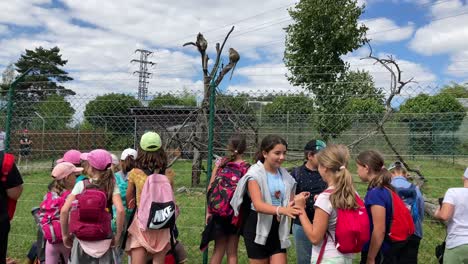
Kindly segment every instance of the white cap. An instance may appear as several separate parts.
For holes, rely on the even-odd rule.
[[[464,178],[467,179],[468,179],[468,167],[467,167],[464,173]]]
[[[137,155],[137,151],[136,150],[131,148],[128,148],[124,150],[121,155],[121,160],[125,160],[128,156],[130,156],[134,159],[136,159]]]

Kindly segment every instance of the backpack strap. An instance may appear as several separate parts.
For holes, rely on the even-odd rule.
[[[383,187],[387,189],[390,195],[391,201],[392,210],[391,210],[392,212],[392,216],[390,218],[390,223],[388,228],[389,232],[390,232],[392,225],[393,222],[392,219],[394,215],[394,202],[393,191],[389,188],[387,187]],[[385,238],[388,239],[389,239],[389,233],[385,232]]]
[[[7,177],[13,167],[15,159],[13,155],[8,153],[4,153],[3,150],[0,155],[1,173],[2,174],[0,179],[4,184],[7,180]]]
[[[320,264],[323,258],[323,257],[325,250],[327,242],[328,237],[327,234],[328,233],[325,233],[322,245],[320,251],[318,258],[316,263],[319,264]]]

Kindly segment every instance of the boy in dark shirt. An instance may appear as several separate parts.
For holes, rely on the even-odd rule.
[[[291,174],[295,179],[297,183],[296,194],[303,192],[310,192],[310,197],[307,201],[306,206],[306,213],[311,222],[313,222],[314,214],[314,197],[322,192],[327,188],[327,184],[322,179],[318,171],[318,163],[315,154],[326,147],[325,141],[317,140],[311,140],[304,146],[304,155],[306,160],[303,165],[294,169]],[[297,262],[299,264],[307,264],[311,263],[312,242],[307,237],[298,218],[295,218],[293,224],[293,233],[295,238]]]
[[[8,211],[8,199],[18,200],[21,194],[23,181],[17,167],[14,163],[13,166],[8,175],[4,176],[5,175],[0,175],[2,179],[0,182],[0,264],[6,263],[6,257],[8,242],[8,234],[10,230],[10,221]],[[1,170],[1,166],[3,163],[3,158],[4,154],[3,151],[0,151],[0,172]]]

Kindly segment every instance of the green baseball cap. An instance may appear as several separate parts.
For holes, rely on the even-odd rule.
[[[162,145],[160,135],[155,132],[146,132],[146,133],[142,135],[140,142],[140,146],[142,150],[151,152],[152,151],[156,151],[161,148]]]

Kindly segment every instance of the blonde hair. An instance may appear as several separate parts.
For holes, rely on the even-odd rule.
[[[348,148],[344,145],[328,145],[327,147],[316,154],[319,165],[328,169],[332,172],[333,178],[332,180],[334,184],[335,190],[330,196],[330,202],[335,209],[351,209],[360,208],[355,198],[356,192],[351,174],[347,168],[350,157]]]

